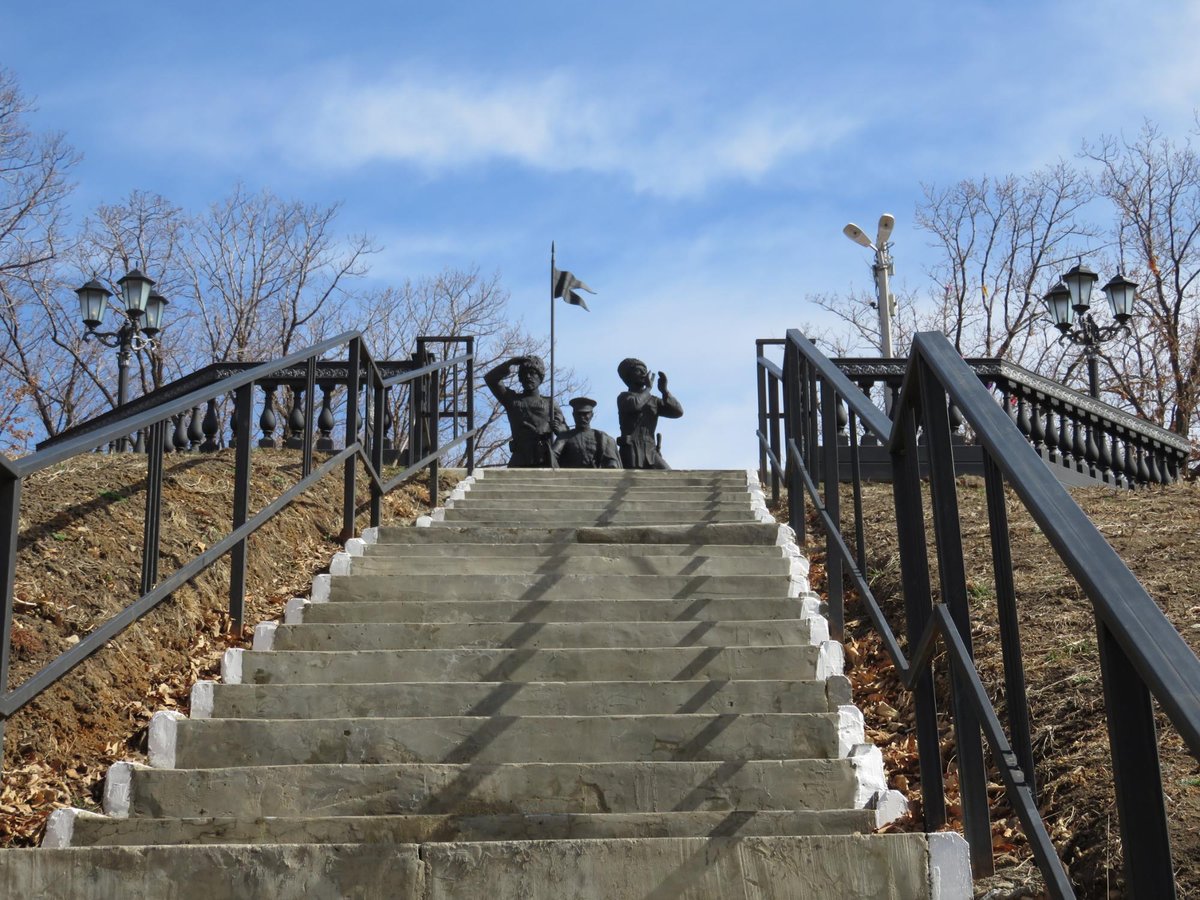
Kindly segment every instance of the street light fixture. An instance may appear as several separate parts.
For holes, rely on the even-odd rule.
[[[1102,326],[1093,319],[1090,310],[1092,292],[1099,276],[1080,262],[1063,274],[1061,279],[1043,297],[1054,325],[1060,332],[1060,340],[1082,346],[1088,363],[1089,393],[1093,398],[1099,398],[1098,359],[1101,345],[1122,334],[1128,334],[1136,295],[1136,284],[1118,272],[1102,289],[1108,300],[1114,323]]]
[[[889,251],[891,246],[890,239],[895,223],[894,215],[884,213],[879,219],[876,238],[873,243],[864,231],[853,223],[847,224],[842,231],[848,238],[858,244],[874,251],[875,257],[873,268],[875,279],[877,300],[875,305],[879,315],[880,337],[880,353],[883,358],[893,357],[891,325],[891,318],[895,311],[895,302],[889,287],[889,276],[894,275],[894,266]]]
[[[128,400],[129,366],[132,354],[155,348],[158,343],[155,336],[161,331],[162,314],[169,301],[153,289],[155,282],[136,268],[118,280],[124,304],[123,319],[117,331],[103,332],[96,330],[102,325],[105,311],[112,293],[96,279],[90,280],[75,291],[79,299],[81,317],[85,327],[84,340],[97,339],[104,345],[118,350],[118,390],[117,407],[123,406]],[[118,441],[118,450],[125,450],[125,439]]]

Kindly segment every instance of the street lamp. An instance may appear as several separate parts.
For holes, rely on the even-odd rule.
[[[160,333],[162,314],[169,301],[153,289],[155,282],[136,268],[118,280],[125,308],[119,329],[111,332],[96,331],[103,322],[104,314],[112,293],[94,278],[74,291],[79,299],[81,317],[85,326],[84,339],[97,339],[104,345],[118,350],[118,390],[117,407],[123,406],[128,399],[129,366],[132,355],[157,346],[156,334]],[[125,439],[118,441],[118,450],[125,450]]]
[[[1088,363],[1089,393],[1093,398],[1099,399],[1098,359],[1101,345],[1121,334],[1128,334],[1136,295],[1136,284],[1118,272],[1102,289],[1108,300],[1114,323],[1102,326],[1095,322],[1090,312],[1091,295],[1099,276],[1080,262],[1063,275],[1061,279],[1043,298],[1055,326],[1060,332],[1059,340],[1082,346]]]
[[[890,359],[893,355],[891,325],[891,318],[895,311],[894,306],[895,302],[889,288],[889,276],[894,274],[894,265],[889,253],[891,245],[889,240],[895,224],[894,216],[885,213],[879,219],[876,239],[873,244],[864,231],[853,223],[847,224],[842,232],[855,243],[873,250],[875,254],[875,261],[873,265],[877,298],[876,306],[879,316],[881,357]]]

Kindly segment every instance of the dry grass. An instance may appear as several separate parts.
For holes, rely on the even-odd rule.
[[[1094,619],[1090,603],[1014,495],[1008,495],[1011,543],[1031,714],[1039,803],[1050,833],[1081,897],[1123,896],[1124,881]],[[1200,646],[1200,484],[1183,483],[1134,493],[1097,488],[1073,490],[1073,496],[1194,649]],[[848,592],[846,651],[856,698],[867,719],[869,737],[885,750],[892,786],[908,794],[915,816],[896,827],[920,828],[920,786],[909,696],[899,685],[860,600]],[[974,647],[981,674],[1003,721],[1005,706],[986,502],[981,479],[961,478],[958,489]],[[1158,719],[1163,776],[1180,897],[1200,897],[1200,767],[1161,713]],[[896,634],[903,634],[903,609],[891,485],[867,485],[863,493],[869,581]],[[1024,838],[998,784],[989,784],[997,877],[977,887],[982,897],[1041,896],[1041,886]],[[948,727],[942,728],[942,752],[950,814],[959,814],[953,740]],[[823,542],[814,517],[810,520],[810,545],[816,581],[823,580]],[[846,512],[843,531],[853,540],[853,524]],[[939,705],[945,710],[948,691],[942,679]],[[842,510],[853,510],[847,487]],[[931,574],[936,593],[937,573],[934,561]],[[932,534],[926,497],[927,534]]]
[[[0,845],[23,846],[38,842],[49,812],[64,804],[98,810],[103,775],[114,760],[143,756],[148,719],[157,708],[187,710],[191,685],[196,679],[218,677],[221,656],[228,647],[248,644],[255,622],[278,618],[289,597],[306,594],[313,575],[325,569],[338,546],[343,486],[340,467],[266,524],[249,541],[245,630],[232,634],[228,606],[229,563],[227,557],[179,589],[170,598],[14,716],[5,728],[3,789],[0,793]],[[24,487],[15,588],[10,685],[16,686],[138,596],[145,497],[146,458],[130,455],[80,457],[30,477]],[[232,450],[209,455],[168,456],[164,474],[160,576],[165,576],[229,533],[233,479]],[[255,450],[250,513],[271,501],[300,478],[299,452]],[[427,478],[423,476],[407,483],[384,500],[384,521],[409,522],[428,506]],[[358,481],[358,527],[365,526],[366,478],[360,470]],[[457,478],[443,475],[447,487]]]

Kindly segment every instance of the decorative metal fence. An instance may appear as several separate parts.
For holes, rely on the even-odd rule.
[[[473,472],[476,430],[471,386],[475,383],[473,339],[461,339],[467,351],[451,358],[405,367],[404,371],[384,372],[372,358],[359,332],[348,332],[281,359],[232,371],[213,382],[150,406],[109,415],[99,427],[90,428],[13,462],[0,457],[0,588],[4,595],[0,624],[0,739],[8,719],[116,636],[167,599],[171,593],[228,554],[230,558],[229,615],[236,630],[243,628],[247,538],[328,474],[343,469],[342,540],[354,535],[359,464],[369,478],[369,516],[372,527],[380,524],[383,497],[420,470],[428,469],[431,503],[436,505],[439,458],[465,444],[467,472]],[[30,475],[135,434],[145,435],[147,462],[146,499],[143,528],[140,597],[15,688],[8,687],[22,485]],[[214,409],[231,393],[233,400],[234,485],[231,532],[164,578],[158,577],[164,457],[170,441],[179,450],[194,443],[180,424],[189,414],[195,426],[200,408],[209,411],[200,421],[199,449],[214,449],[219,427]],[[305,398],[290,424],[301,455],[301,478],[251,517],[249,513],[254,388],[263,389],[266,400],[259,424],[265,435],[259,446],[274,446],[275,417],[269,400],[280,383],[290,379],[298,382],[293,396]],[[386,480],[383,475],[387,434],[385,410],[390,393],[405,390],[412,420],[403,470]],[[327,401],[334,386],[344,386],[344,447],[335,450],[331,438],[334,428],[330,404],[325,402],[318,414],[314,400],[317,384],[325,385]],[[467,384],[465,409],[459,409],[460,392],[453,392],[443,404],[443,384]],[[450,436],[444,438],[439,424],[444,417],[454,420]],[[321,442],[328,455],[318,461],[313,453]],[[325,358],[345,347],[342,360]]]
[[[786,485],[790,523],[803,543],[807,503],[812,503],[825,536],[830,631],[840,639],[844,631],[844,579],[852,582],[904,686],[913,693],[925,828],[935,830],[947,823],[932,662],[939,646],[947,655],[951,688],[950,718],[957,751],[963,826],[977,878],[991,873],[993,864],[983,740],[1052,897],[1075,897],[1037,807],[1033,752],[1013,579],[1005,489],[1009,485],[1090,600],[1095,616],[1128,891],[1135,897],[1172,898],[1175,891],[1152,702],[1157,701],[1194,755],[1200,758],[1200,661],[1056,478],[1020,422],[940,333],[918,334],[888,417],[835,362],[823,356],[801,332],[791,329],[784,340],[759,342],[759,447],[776,488]],[[1003,662],[1007,723],[1001,723],[973,660],[970,613],[957,497],[954,418],[971,430],[985,483]],[[861,457],[866,440],[885,451],[891,467],[903,589],[905,652],[866,580]],[[933,603],[922,491],[930,493],[941,602]],[[838,476],[848,470],[853,500],[853,536],[844,536]],[[762,355],[764,347],[783,344],[783,366]]]

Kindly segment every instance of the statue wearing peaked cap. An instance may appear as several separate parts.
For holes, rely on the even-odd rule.
[[[575,427],[564,435],[554,446],[559,466],[565,468],[595,468],[618,469],[622,467],[616,441],[609,435],[591,427],[596,401],[586,397],[578,397],[569,401],[572,408]]]

